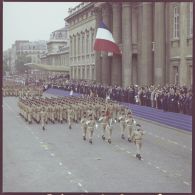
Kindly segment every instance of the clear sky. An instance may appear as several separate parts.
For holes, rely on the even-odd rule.
[[[3,5],[3,50],[9,49],[16,40],[30,40],[28,41],[47,40],[49,39],[50,33],[60,28],[63,28],[65,24],[64,18],[68,16],[68,9],[73,7],[79,4],[79,2],[4,2]]]

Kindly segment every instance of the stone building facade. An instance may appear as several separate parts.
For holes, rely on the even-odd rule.
[[[69,9],[69,16],[64,20],[69,23],[69,27],[70,55],[70,78],[75,79],[96,80],[95,63],[95,53],[93,49],[93,45],[95,38],[95,20],[94,3],[86,2],[84,2],[72,9]]]
[[[66,23],[64,28],[59,29],[55,31],[50,34],[50,39],[47,43],[47,52],[43,55],[41,57],[41,63],[42,65],[53,66],[55,71],[55,66],[57,71],[59,67],[66,67],[66,68],[68,72],[69,66],[69,50],[68,31],[68,24]],[[62,69],[63,71],[63,68]]]
[[[65,20],[69,23],[70,53],[71,78],[76,79],[86,79],[95,80],[106,84],[113,85],[117,84],[126,87],[132,84],[144,85],[159,84],[163,85],[167,83],[191,86],[192,82],[192,39],[193,19],[192,2],[109,2],[89,3],[82,3],[69,11],[69,15]],[[111,31],[116,42],[122,50],[122,55],[109,55],[105,52],[94,52],[93,47],[96,31],[101,20],[103,21]]]

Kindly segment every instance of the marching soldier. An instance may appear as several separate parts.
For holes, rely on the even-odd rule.
[[[87,119],[86,112],[85,113],[84,111],[83,116],[81,120],[81,125],[83,132],[83,140],[86,140],[87,126],[86,121],[87,123]]]
[[[126,124],[126,128],[128,137],[128,141],[131,142],[131,137],[133,126],[133,119],[131,113],[132,112],[128,112],[125,122]]]
[[[106,111],[102,110],[102,115],[99,119],[99,122],[101,122],[102,128],[102,139],[105,140],[105,133],[108,119],[105,114],[105,112]]]
[[[93,116],[91,113],[89,116],[89,120],[86,122],[87,126],[88,135],[89,139],[89,143],[93,144],[92,143],[92,138],[95,127],[96,124],[94,118],[93,120]]]
[[[44,106],[41,110],[40,115],[42,128],[44,132],[45,129],[46,116],[47,114],[45,110],[45,108]]]
[[[140,161],[141,159],[141,153],[140,155],[142,144],[142,138],[144,134],[143,129],[142,131],[141,126],[140,124],[136,124],[135,129],[132,134],[132,139],[136,146],[137,150],[136,159],[137,157]]]
[[[125,125],[126,127],[125,120],[125,112],[126,111],[122,110],[120,115],[118,119],[119,119],[120,123],[121,131],[121,138],[124,139],[125,139],[124,133],[125,131]]]
[[[31,103],[28,108],[28,121],[30,125],[32,122],[32,108]]]
[[[74,111],[71,105],[68,110],[68,121],[69,129],[72,129],[72,124],[74,117]]]
[[[113,118],[110,118],[107,123],[106,128],[107,133],[108,137],[108,143],[111,144],[111,137],[113,128],[114,120]]]

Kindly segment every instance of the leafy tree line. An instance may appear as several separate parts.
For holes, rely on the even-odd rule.
[[[31,57],[29,56],[24,55],[20,55],[16,60],[16,71],[18,71],[20,73],[24,73],[27,68],[28,67],[24,66],[24,64],[32,62],[31,61]]]

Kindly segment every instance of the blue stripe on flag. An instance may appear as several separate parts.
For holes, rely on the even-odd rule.
[[[104,28],[110,31],[107,26],[102,22],[104,21],[101,21],[99,27],[100,28]]]

